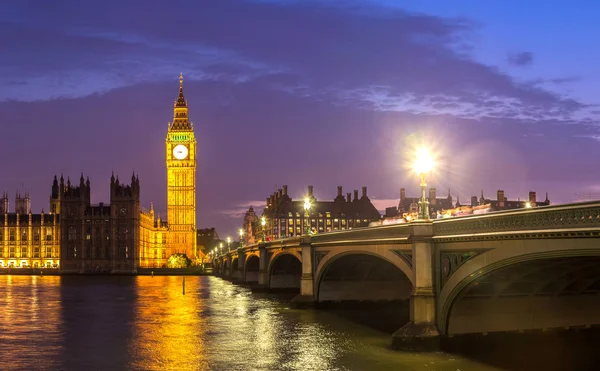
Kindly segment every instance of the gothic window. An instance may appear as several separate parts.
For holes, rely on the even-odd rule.
[[[40,250],[39,246],[36,246],[34,249],[34,255],[33,257],[35,258],[39,258],[40,256]]]
[[[37,242],[38,241],[40,240],[40,233],[39,229],[35,229],[34,231],[33,240]]]
[[[3,232],[1,228],[0,231],[0,242],[3,241]]]
[[[21,241],[27,241],[27,229],[23,228],[21,234]]]
[[[9,240],[11,241],[15,241],[15,233],[14,229],[11,229],[9,232]]]
[[[46,228],[46,241],[52,241],[52,228]]]
[[[77,233],[76,232],[76,228],[72,226],[70,226],[68,232],[68,240],[70,241],[74,241],[76,238]]]

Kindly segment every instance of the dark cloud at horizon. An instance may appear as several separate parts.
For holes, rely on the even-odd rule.
[[[507,59],[510,65],[521,67],[531,65],[533,62],[533,53],[531,52],[521,52],[517,53],[509,53]]]
[[[81,170],[91,177],[94,202],[108,201],[108,180],[113,170],[126,180],[134,170],[140,174],[143,205],[153,202],[159,211],[165,208],[164,138],[177,88],[177,75],[183,70],[185,91],[199,144],[198,181],[198,224],[232,232],[241,221],[233,217],[241,205],[263,199],[284,183],[297,198],[310,182],[321,199],[333,199],[337,184],[349,192],[366,184],[373,199],[393,199],[402,185],[416,193],[416,183],[405,170],[404,137],[425,132],[448,159],[430,183],[465,198],[484,189],[491,196],[501,187],[510,195],[523,198],[531,188],[545,189],[558,200],[570,201],[575,190],[599,181],[591,169],[599,153],[594,115],[584,103],[544,88],[537,82],[524,83],[494,67],[479,63],[461,48],[478,29],[467,19],[439,17],[354,2],[351,7],[317,5],[313,2],[281,4],[227,0],[200,5],[191,2],[145,3],[143,17],[132,3],[105,2],[98,4],[65,1],[53,5],[37,1],[21,1],[0,14],[0,43],[6,51],[0,59],[0,120],[3,138],[0,156],[14,160],[4,162],[1,188],[10,191],[25,182],[32,193],[34,210],[45,208],[53,174],[62,172],[78,179]]]

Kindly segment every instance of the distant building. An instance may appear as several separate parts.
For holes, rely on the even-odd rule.
[[[400,199],[397,207],[390,207],[386,208],[385,217],[388,218],[400,216],[407,214],[416,214],[418,211],[418,203],[422,196],[414,197],[406,197],[406,192],[405,188],[400,188]],[[429,203],[429,210],[432,217],[435,216],[438,211],[446,210],[454,208],[453,199],[449,189],[448,192],[448,196],[444,198],[438,198],[436,188],[429,188],[429,195],[428,199]]]
[[[313,194],[313,186],[308,186],[307,196],[312,204],[307,214],[304,209],[304,199],[295,201],[288,195],[287,184],[266,199],[266,204],[261,217],[265,218],[266,223],[264,230],[258,218],[254,219],[248,213],[245,222],[244,230],[252,232],[246,234],[252,236],[255,242],[263,237],[267,240],[297,236],[307,233],[320,233],[368,226],[370,222],[381,219],[378,211],[367,196],[367,187],[362,187],[362,197],[358,197],[358,190],[354,190],[354,198],[349,192],[344,199],[341,186],[338,186],[337,197],[332,201],[318,201]],[[253,214],[253,209],[248,211]],[[249,242],[246,237],[245,243]]]
[[[488,211],[495,211],[515,209],[529,207],[542,206],[551,205],[547,193],[545,201],[537,201],[536,196],[536,192],[529,192],[529,198],[524,200],[508,200],[504,195],[504,190],[497,190],[497,196],[495,200],[485,198],[482,192],[480,197],[475,196],[471,197],[470,205],[461,205],[458,196],[455,203],[454,202],[449,189],[447,198],[437,198],[436,188],[430,188],[428,198],[430,215],[433,219],[440,212],[466,206],[483,208]],[[388,218],[400,217],[405,214],[416,214],[418,211],[418,204],[420,197],[407,198],[405,192],[405,188],[400,188],[400,199],[398,207],[390,207],[386,208],[385,217]]]
[[[528,199],[520,200],[508,200],[505,196],[503,190],[498,190],[496,200],[484,198],[483,189],[479,198],[478,200],[477,196],[471,196],[471,206],[486,205],[490,204],[490,209],[494,211],[516,209],[528,207],[545,206],[550,205],[550,201],[547,193],[544,201],[538,201],[536,198],[536,192],[532,191],[529,192]]]
[[[215,228],[211,227],[212,228],[197,229],[197,247],[198,251],[205,255],[209,253],[213,249],[217,246],[220,241],[219,236]]]
[[[85,182],[82,173],[78,187],[73,185],[68,179],[65,185],[62,175],[58,186],[55,176],[51,202],[58,202],[60,206],[60,236],[61,241],[60,262],[61,271],[68,272],[100,271],[113,272],[134,272],[139,265],[139,257],[138,253],[140,224],[139,179],[133,174],[129,185],[121,184],[118,178],[112,176],[110,182],[110,204],[100,203],[93,206],[90,201],[90,184],[89,177]],[[59,192],[54,192],[57,187]]]

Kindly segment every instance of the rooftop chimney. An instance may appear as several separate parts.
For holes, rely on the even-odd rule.
[[[351,193],[349,193],[351,192],[347,193],[346,197],[346,201],[349,202],[351,202]]]
[[[282,186],[283,190],[283,195],[287,195],[288,193],[288,186],[286,185],[284,185]]]
[[[354,190],[354,201],[357,201],[358,199],[358,190]]]
[[[342,197],[343,195],[342,190],[342,186],[338,186],[337,189],[338,195],[337,193],[338,197]]]
[[[504,206],[505,197],[504,196],[504,191],[502,190],[498,190],[497,193],[497,197],[498,207],[503,208]]]
[[[400,191],[400,201],[402,202],[406,199],[405,192],[405,188],[401,188]]]
[[[475,206],[478,205],[479,202],[477,196],[472,196],[471,199],[471,206]]]
[[[432,205],[436,205],[436,188],[430,188],[429,191],[429,203]]]
[[[536,206],[536,192],[532,191],[530,191],[529,194],[529,201],[531,205],[532,206]]]
[[[312,197],[313,195],[313,187],[314,186],[310,185],[308,187],[308,197]]]
[[[367,198],[367,188],[368,187],[364,186],[362,188],[362,198]]]

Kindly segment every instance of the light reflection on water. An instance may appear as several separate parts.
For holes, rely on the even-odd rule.
[[[401,370],[488,370],[492,368],[448,354],[425,354],[397,352],[390,349],[390,335],[367,328],[322,311],[289,309],[288,302],[269,295],[252,294],[249,290],[214,277],[185,277],[186,294],[182,294],[182,277],[102,277],[0,276],[0,369],[49,370]]]

